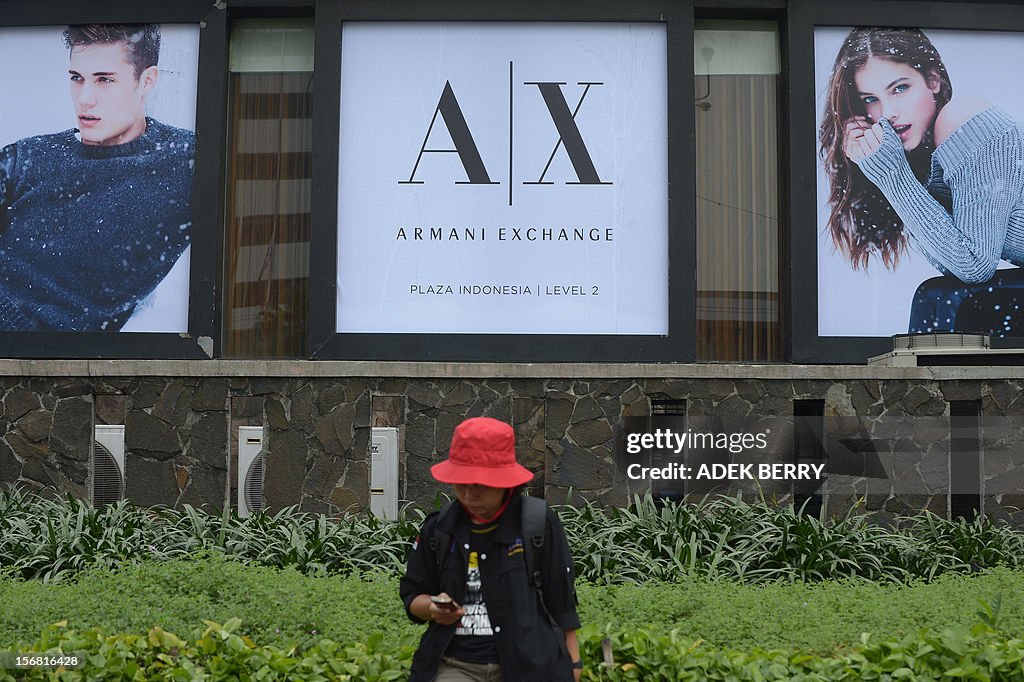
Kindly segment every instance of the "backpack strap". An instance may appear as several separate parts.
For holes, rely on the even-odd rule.
[[[525,495],[522,498],[522,511],[521,526],[524,543],[524,555],[529,576],[534,587],[540,592],[543,586],[543,550],[545,537],[547,504],[543,499]]]
[[[547,504],[545,500],[527,495],[522,495],[522,506],[521,529],[523,537],[524,556],[531,582],[536,592],[538,604],[549,624],[560,633],[562,632],[545,604],[543,593],[543,554],[546,531]],[[571,658],[564,637],[559,635],[556,639],[565,659]]]
[[[440,529],[442,522],[450,513],[457,501],[453,501],[446,505],[442,510],[431,515],[436,517],[429,540],[429,545],[434,557],[439,574],[444,560],[449,554],[448,550],[454,540],[454,536]]]

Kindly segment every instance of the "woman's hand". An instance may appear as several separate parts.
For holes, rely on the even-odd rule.
[[[882,124],[879,122],[872,125],[869,118],[861,115],[847,120],[845,128],[844,143],[844,152],[851,161],[859,164],[861,160],[873,153],[881,146],[883,138]]]

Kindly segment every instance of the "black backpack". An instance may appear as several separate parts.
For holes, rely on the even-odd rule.
[[[545,539],[547,505],[545,501],[539,498],[523,495],[521,513],[521,537],[523,541],[524,557],[528,573],[531,577],[531,583],[535,590],[539,606],[546,619],[552,628],[560,631],[556,622],[549,612],[543,597],[543,550]],[[437,551],[442,547],[448,548],[454,540],[448,534],[438,530],[441,521],[458,502],[453,501],[438,513],[438,519],[429,542],[439,573],[443,557],[448,555],[448,551],[442,552]],[[570,657],[563,637],[557,637],[559,646],[566,658]]]

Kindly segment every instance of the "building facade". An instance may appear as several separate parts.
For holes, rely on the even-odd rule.
[[[476,5],[468,2],[196,1],[158,9],[110,0],[92,6],[0,0],[0,52],[33,65],[21,95],[0,106],[0,186],[6,218],[0,225],[0,427],[0,482],[44,486],[100,501],[124,496],[145,505],[300,508],[334,514],[372,504],[376,495],[430,505],[437,491],[428,467],[445,457],[453,428],[467,416],[489,415],[514,424],[521,462],[537,474],[529,490],[554,502],[583,498],[616,505],[646,491],[668,498],[739,492],[842,514],[859,509],[885,518],[926,509],[947,517],[982,513],[1024,523],[1024,455],[1016,443],[1024,415],[1016,270],[1024,191],[1018,191],[1024,91],[992,76],[991,62],[1024,59],[1024,9],[1018,3],[733,1]],[[710,440],[627,450],[630,435],[662,430]],[[395,429],[393,479],[381,479],[374,429]],[[135,139],[100,132],[134,106],[147,117]],[[870,132],[893,165],[880,173],[853,148]],[[158,63],[133,62],[145,24],[160,34]],[[80,39],[67,26],[129,24],[126,36]],[[813,479],[758,465],[821,464]],[[88,61],[108,46],[124,74]],[[743,447],[719,447],[709,438],[747,434]],[[950,134],[943,127],[953,112],[974,106]],[[175,158],[187,159],[188,183],[175,182]]]

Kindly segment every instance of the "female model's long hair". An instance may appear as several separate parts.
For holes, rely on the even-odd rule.
[[[854,269],[866,267],[872,254],[879,256],[886,267],[894,269],[907,244],[902,222],[886,198],[847,157],[843,149],[846,122],[854,116],[865,114],[857,93],[855,76],[872,56],[908,65],[918,71],[927,82],[939,81],[940,89],[935,96],[937,112],[952,98],[952,86],[946,69],[937,50],[919,29],[857,27],[847,36],[836,58],[828,88],[824,114],[819,131],[820,153],[830,184],[829,205],[831,209],[827,227],[835,247],[849,259]],[[923,181],[927,176],[934,144],[933,132],[929,130],[918,148],[907,153],[908,160],[918,179]]]

